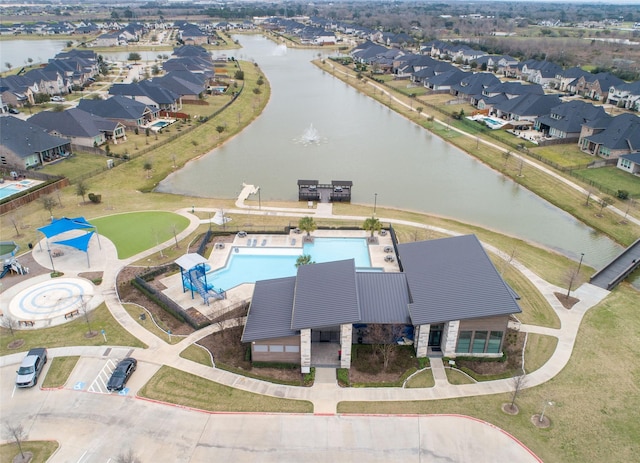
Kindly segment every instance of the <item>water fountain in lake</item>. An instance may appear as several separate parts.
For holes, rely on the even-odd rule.
[[[295,141],[304,145],[320,144],[324,140],[320,136],[318,131],[311,123],[308,128],[306,128],[301,137],[300,137]]]

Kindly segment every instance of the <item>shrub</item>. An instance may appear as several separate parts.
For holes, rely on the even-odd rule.
[[[629,196],[629,192],[626,190],[618,190],[616,195],[617,197],[618,198],[624,200],[628,199]]]
[[[101,194],[99,194],[89,193],[88,196],[91,202],[97,204],[101,202]]]

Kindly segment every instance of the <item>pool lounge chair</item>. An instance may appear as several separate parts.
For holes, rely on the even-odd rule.
[[[255,247],[257,244],[257,239],[253,239],[253,241],[251,245],[253,247]]]
[[[267,243],[267,239],[263,239],[261,243],[261,246],[264,247]]]
[[[293,238],[291,240],[291,246],[295,246],[296,244],[296,240],[297,239]]]

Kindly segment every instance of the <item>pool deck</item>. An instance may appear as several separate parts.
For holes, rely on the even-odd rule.
[[[4,190],[6,188],[12,188],[18,190],[11,194],[6,196],[0,195],[0,199],[9,198],[14,195],[30,189],[39,184],[44,183],[40,180],[30,179],[23,179],[17,180],[9,179],[5,178],[1,184],[0,182],[0,190]]]
[[[209,306],[204,302],[201,296],[195,293],[192,299],[191,291],[182,292],[181,274],[177,273],[159,281],[167,288],[161,292],[185,309],[193,308],[210,319],[214,319],[233,309],[252,297],[254,283],[246,283],[226,291],[227,298],[223,300],[210,300]],[[297,233],[293,230],[287,235],[251,234],[241,237],[235,236],[232,243],[226,243],[223,248],[214,247],[208,259],[212,271],[224,268],[234,247],[263,249],[276,248],[302,248],[304,239],[304,232]],[[388,262],[384,259],[391,254],[384,250],[393,244],[390,235],[381,236],[376,233],[377,243],[368,245],[372,268],[382,268],[385,272],[398,272],[399,268],[394,254],[394,262]],[[317,238],[360,238],[364,239],[370,236],[370,232],[359,230],[314,230],[312,237]],[[249,244],[254,242],[258,243],[254,246]],[[265,245],[261,246],[264,240]]]

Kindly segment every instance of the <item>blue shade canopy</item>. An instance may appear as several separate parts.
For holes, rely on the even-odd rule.
[[[72,230],[93,229],[95,230],[95,226],[86,221],[85,217],[69,218],[62,217],[64,218],[54,219],[51,224],[37,229],[41,232],[48,238],[50,238],[59,234]]]
[[[73,247],[82,251],[86,253],[89,245],[89,242],[95,231],[90,232],[85,234],[78,237],[73,238],[65,240],[55,242],[53,243],[57,244]]]

